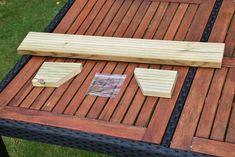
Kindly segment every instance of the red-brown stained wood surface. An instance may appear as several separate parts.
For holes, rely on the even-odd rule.
[[[1,118],[4,117],[9,117],[8,119],[14,120],[16,119],[22,121],[27,121],[30,117],[30,121],[34,123],[43,124],[47,123],[47,125],[51,125],[52,126],[66,128],[76,130],[85,131],[90,133],[107,134],[112,136],[116,136],[124,138],[128,138],[136,140],[141,140],[142,137],[144,132],[145,132],[145,128],[136,127],[132,126],[120,125],[116,125],[105,122],[97,121],[89,119],[85,119],[63,115],[59,115],[37,110],[27,110],[20,108],[11,108],[7,106],[1,113]]]
[[[154,1],[159,2],[157,1],[164,2],[168,2],[181,3],[193,3],[198,4],[202,3],[203,0],[151,0],[149,1]]]
[[[136,140],[140,140],[153,143],[160,143],[162,139],[187,73],[188,67],[167,66],[131,63],[87,60],[47,58],[39,57],[32,57],[32,58],[0,95],[0,104],[2,107],[2,114],[0,114],[0,118],[4,118],[20,120],[30,122],[67,128],[89,132],[108,135]],[[152,39],[199,41],[202,35],[212,10],[215,0],[207,1],[193,1],[182,3],[169,1],[165,2],[146,0],[75,0],[75,2],[54,31],[58,33],[80,34],[89,35]],[[141,67],[161,69],[173,69],[178,71],[179,75],[173,95],[172,99],[166,99],[154,97],[144,97],[138,85],[133,74],[135,67]],[[84,65],[82,72],[77,76],[70,80],[59,88],[34,88],[31,84],[31,80],[44,60],[50,60],[54,61],[67,62],[80,62]],[[91,82],[97,72],[109,74],[125,74],[126,78],[118,94],[115,98],[98,97],[85,94]],[[197,75],[196,82],[203,76],[206,80],[201,80],[201,87],[206,87],[210,86],[210,79],[213,75],[213,70],[209,69],[205,70],[200,69]],[[223,22],[218,21],[216,30],[224,27],[228,28],[229,17],[231,17],[231,11],[227,11]],[[232,45],[233,36],[229,32],[225,40]],[[230,66],[231,59],[224,59],[224,65]],[[235,124],[229,120],[231,134]],[[229,26],[230,32],[234,32],[234,23]],[[223,29],[222,36],[226,35],[227,29]],[[219,33],[213,38],[222,38]],[[204,90],[204,96],[207,92],[207,87]],[[203,95],[199,100],[204,101]],[[232,139],[228,135],[227,139]],[[222,22],[225,26],[221,25]]]
[[[195,151],[216,156],[225,157],[234,157],[235,155],[235,144],[226,143],[217,141],[211,140],[200,138],[194,137],[196,138],[193,138],[192,146],[192,150]]]
[[[233,2],[228,0],[224,0],[219,13],[210,36],[209,41],[214,42],[226,42],[225,55],[223,61],[223,65],[221,69],[212,69],[198,68],[187,98],[186,102],[171,143],[172,148],[191,150],[218,156],[234,156],[233,146],[227,142],[235,143],[234,135],[235,133],[234,113],[235,89],[235,77],[234,72],[235,70],[232,56],[234,52],[234,33],[232,36],[231,32],[234,32],[234,22],[235,8]]]
[[[229,126],[228,124],[228,128],[225,141],[232,143],[235,143],[235,135],[234,137],[235,129],[235,102],[233,102],[233,104],[232,109],[233,107],[232,111]]]

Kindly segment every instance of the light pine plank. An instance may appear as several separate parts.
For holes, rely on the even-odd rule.
[[[82,64],[80,63],[73,63],[55,62],[44,62],[42,66],[40,68],[36,75],[33,79],[32,82],[33,86],[40,87],[58,87],[60,86],[69,80],[73,77],[80,73],[82,69]]]
[[[134,72],[135,76],[135,77],[142,92],[144,96],[153,96],[158,97],[171,98],[176,82],[177,78],[177,71],[169,70],[150,69],[140,68],[136,68]]]
[[[196,42],[174,41],[160,40],[138,39],[123,38],[109,37],[87,36],[81,35],[74,35],[50,33],[44,33],[30,32],[26,37],[21,44],[18,49],[18,53],[22,55],[29,54],[29,55],[46,56],[60,57],[79,58],[87,59],[106,60],[118,61],[133,62],[157,64],[177,65],[186,66],[206,67],[219,68],[221,67],[224,50],[224,43],[208,43]]]

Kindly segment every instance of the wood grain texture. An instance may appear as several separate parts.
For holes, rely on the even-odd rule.
[[[197,128],[201,129],[200,130],[200,135],[198,136],[203,136],[208,137],[213,124],[209,124],[214,121],[214,111],[215,113],[217,108],[216,105],[218,104],[209,104],[207,103],[216,102],[220,97],[220,93],[213,94],[213,92],[221,91],[220,87],[223,87],[223,82],[224,76],[217,76],[220,75],[226,75],[226,68],[220,71],[220,74],[216,73],[215,74],[215,70],[199,68],[194,78],[194,80],[189,92],[186,102],[179,121],[171,143],[171,147],[181,149],[190,150],[191,141],[195,135],[195,133],[199,134],[199,130],[197,133]],[[209,39],[210,42],[224,42],[226,34],[226,30],[230,23],[231,14],[231,10],[224,14],[223,15],[224,11],[229,10],[226,6],[229,1],[224,1],[222,6],[219,14],[215,23]],[[207,12],[208,10],[208,5],[206,8],[206,4],[213,3],[213,1],[208,1],[200,5],[205,9],[198,8],[198,11]],[[199,124],[200,118],[207,119],[207,121],[203,121],[209,125],[203,124],[205,125]],[[215,81],[218,77],[222,82],[216,84],[219,86],[217,88],[215,84],[217,81]],[[205,115],[201,115],[202,111],[207,108],[209,112],[202,113]],[[201,77],[200,82],[197,78]],[[205,82],[201,84],[201,81],[205,81]],[[192,40],[195,36],[192,36]],[[217,77],[213,80],[213,77]],[[209,91],[211,87],[212,91]],[[225,119],[228,117],[226,115]],[[222,129],[224,130],[224,126]]]
[[[195,42],[173,41],[152,40],[144,39],[137,39],[106,37],[91,36],[75,35],[68,35],[52,33],[46,33],[30,32],[26,37],[18,48],[18,53],[22,55],[28,54],[33,55],[44,56],[65,57],[74,58],[91,59],[104,60],[123,61],[144,63],[173,65],[190,66],[210,67],[215,68],[220,68],[222,63],[223,54],[225,45],[222,43],[207,43]],[[119,31],[116,31],[117,36]]]
[[[223,59],[222,66],[225,67],[235,68],[235,58],[228,57],[224,57]]]
[[[230,121],[229,123],[227,132],[225,141],[227,142],[234,143],[235,143],[235,135],[234,137],[235,129],[235,102],[234,100],[232,112],[231,114]]]
[[[215,117],[213,127],[211,131],[211,135],[210,138],[215,140],[222,141],[224,140],[226,134],[227,128],[228,122],[229,124],[230,115],[232,108],[232,104],[235,97],[235,68],[230,68],[227,74],[227,75],[223,89],[222,94],[221,92],[220,100],[218,104],[217,112]]]
[[[187,3],[198,4],[202,3],[203,0],[148,0],[151,1],[162,2],[166,2],[179,3]]]
[[[35,76],[32,81],[33,86],[40,87],[58,87],[60,86],[69,80],[73,77],[80,73],[82,69],[82,64],[80,63],[74,63],[56,62],[44,62]]]
[[[81,118],[64,115],[53,114],[48,112],[34,110],[30,110],[21,108],[11,107],[6,107],[4,111],[1,112],[0,118],[5,118],[14,120],[16,119],[20,121],[28,121],[29,117],[32,123],[35,123],[44,125],[48,125],[58,127],[66,128],[70,129],[83,131],[91,133],[103,134],[113,136],[130,139],[135,140],[141,140],[144,134],[145,130],[145,128],[131,126],[123,125],[118,125],[112,124],[105,122],[100,121]]]
[[[134,72],[135,76],[135,77],[142,92],[144,96],[151,96],[160,97],[171,98],[176,82],[177,78],[177,71],[169,70],[148,69],[143,68],[136,68]]]
[[[221,93],[223,89],[224,84],[226,77],[227,72],[227,68],[222,68],[220,69],[215,71],[214,74],[207,96],[204,103],[203,111],[202,111],[200,120],[198,126],[196,134],[196,136],[205,138],[209,138],[210,132],[213,125],[215,114],[216,116],[216,112],[217,108]]]
[[[212,155],[216,156],[225,157],[234,157],[235,155],[235,144],[228,143],[216,141],[202,138],[194,137],[192,143],[191,150],[194,151],[198,152]]]

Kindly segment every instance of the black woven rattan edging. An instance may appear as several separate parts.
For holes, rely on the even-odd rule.
[[[162,145],[166,147],[169,147],[172,139],[178,122],[185,103],[187,96],[193,81],[195,75],[197,70],[198,69],[194,67],[190,67],[189,70],[180,93],[174,109],[169,121],[168,125],[161,144]],[[216,0],[215,5],[214,5],[210,16],[206,26],[203,33],[202,37],[200,41],[203,42],[208,42],[209,38],[215,22],[221,6],[223,1],[224,0]]]
[[[42,125],[23,122],[17,121],[0,119],[0,133],[1,135],[37,141],[59,145],[72,147],[77,148],[77,147],[85,150],[98,152],[105,153],[117,156],[126,157],[134,157],[138,156],[149,157],[175,157],[180,156],[191,157],[208,156],[196,153],[168,148],[158,145],[122,139],[109,136],[95,134],[66,129]]]
[[[32,57],[28,55],[25,55],[20,58],[20,59],[15,65],[13,69],[8,72],[8,73],[0,83],[0,94],[4,89],[18,73],[30,59]],[[74,1],[75,0],[68,0],[67,2],[59,12],[50,23],[44,30],[44,32],[53,32],[53,31],[59,23],[63,18],[69,9],[72,5]]]

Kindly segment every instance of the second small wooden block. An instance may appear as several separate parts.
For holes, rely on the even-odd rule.
[[[169,70],[150,69],[140,68],[136,68],[134,72],[135,76],[135,77],[142,92],[144,96],[153,96],[158,97],[171,98],[176,82],[177,78],[177,71]]]

